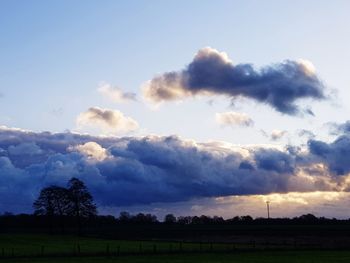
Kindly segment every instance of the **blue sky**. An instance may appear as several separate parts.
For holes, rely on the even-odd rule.
[[[196,139],[197,133],[190,124],[180,129],[178,123],[169,123],[168,119],[176,119],[180,115],[189,124],[194,117],[215,133],[202,135],[200,139],[219,139],[234,140],[231,130],[216,129],[211,126],[210,118],[213,112],[226,110],[229,104],[221,101],[213,108],[205,106],[205,101],[184,103],[180,106],[169,105],[160,113],[149,112],[142,105],[114,105],[95,94],[99,82],[107,82],[129,91],[139,92],[140,86],[159,72],[182,69],[200,48],[209,46],[228,53],[235,63],[249,62],[259,66],[288,59],[304,58],[313,62],[321,77],[331,89],[336,89],[340,98],[348,96],[347,84],[350,80],[346,71],[349,66],[349,55],[346,50],[350,43],[347,13],[349,5],[346,0],[331,3],[312,1],[287,2],[273,1],[219,1],[215,5],[210,1],[186,1],[174,3],[167,1],[152,2],[132,1],[125,3],[110,1],[99,3],[92,1],[74,1],[46,3],[42,1],[17,2],[4,0],[1,5],[1,50],[0,79],[2,98],[0,119],[3,124],[35,130],[61,131],[74,129],[76,115],[90,106],[98,106],[119,108],[142,122],[142,127],[151,132],[169,134],[176,133]],[[340,110],[329,107],[330,102],[322,105],[315,105],[318,114],[325,122],[331,119],[344,120],[334,114]],[[298,125],[308,125],[304,120],[283,118],[266,110],[265,114],[269,114],[284,126],[296,121]],[[260,112],[266,108],[249,105],[246,110]],[[344,113],[349,113],[345,103],[340,102]],[[192,111],[190,119],[185,115]],[[63,113],[58,116],[51,111]]]
[[[281,149],[288,145],[305,146],[310,138],[301,137],[297,134],[303,129],[314,133],[316,139],[330,144],[337,136],[329,133],[329,122],[342,123],[348,120],[350,109],[348,105],[350,77],[348,70],[350,66],[350,32],[348,11],[350,7],[349,1],[311,1],[91,1],[0,1],[0,118],[0,125],[36,132],[48,131],[52,133],[70,131],[89,134],[93,136],[163,136],[176,135],[185,140],[193,140],[198,143],[223,142],[244,147],[255,145],[275,146]],[[150,80],[166,72],[183,70],[192,61],[196,53],[204,47],[210,47],[221,52],[226,52],[233,64],[252,63],[256,68],[282,62],[288,59],[295,61],[302,59],[311,61],[315,68],[318,78],[324,83],[327,99],[320,101],[308,99],[296,102],[302,107],[311,107],[316,116],[295,116],[278,112],[268,105],[249,98],[235,100],[234,106],[226,96],[211,96],[187,97],[180,101],[170,101],[156,107],[145,100],[141,89]],[[117,111],[136,122],[132,129],[120,129],[112,125],[106,133],[102,122],[88,123],[92,107],[105,110]],[[117,87],[124,92],[135,93],[137,100],[125,103],[118,103],[103,95],[97,89],[104,85]],[[247,115],[255,124],[250,126],[221,124],[216,121],[216,113],[235,112]],[[271,139],[272,132],[279,133],[281,138]],[[16,168],[16,160],[10,158]]]

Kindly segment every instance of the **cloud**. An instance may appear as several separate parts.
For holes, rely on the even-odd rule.
[[[102,146],[95,142],[88,142],[86,143],[74,146],[68,147],[68,150],[75,151],[81,153],[89,158],[94,160],[101,161],[107,158],[108,154],[105,148],[101,147]]]
[[[108,98],[112,101],[118,103],[123,103],[132,101],[136,101],[136,94],[131,92],[123,92],[120,88],[114,87],[110,84],[106,83],[102,83],[98,88],[97,91],[103,95],[104,96]]]
[[[76,122],[79,129],[88,128],[96,128],[108,134],[116,134],[125,133],[137,130],[139,127],[138,123],[130,117],[126,117],[123,113],[117,110],[113,110],[96,107],[91,107],[86,111],[80,114],[77,118]]]
[[[350,139],[346,136],[340,137],[332,143],[310,140],[307,149],[292,147],[280,149],[263,146],[240,146],[221,142],[202,143],[173,136],[117,137],[83,135],[68,132],[62,133],[36,132],[0,127],[0,199],[12,201],[0,203],[0,211],[10,211],[17,212],[30,211],[32,203],[42,187],[54,184],[64,186],[73,175],[85,181],[100,207],[115,207],[135,205],[147,205],[155,203],[169,203],[187,201],[200,198],[276,193],[320,191],[349,191],[350,151]],[[26,150],[19,154],[10,154],[13,149],[36,149],[35,154],[31,150]]]
[[[324,216],[330,218],[334,217],[339,218],[348,219],[348,214],[344,211],[344,207],[349,207],[350,203],[350,193],[340,192],[318,192],[303,193],[293,192],[280,194],[260,195],[238,196],[230,196],[215,198],[201,198],[183,202],[174,203],[170,206],[164,203],[160,203],[148,205],[140,205],[129,207],[120,207],[113,209],[103,208],[108,213],[119,214],[120,211],[128,211],[133,214],[140,212],[156,214],[158,218],[164,218],[165,215],[171,213],[177,216],[193,216],[204,215],[215,216],[219,215],[225,218],[231,218],[235,216],[239,216],[250,215],[254,217],[266,217],[266,201],[270,200],[270,214],[274,217],[288,217],[292,218],[307,213],[311,213],[319,217]]]
[[[343,135],[338,137],[334,142],[328,143],[322,141],[316,140],[309,140],[308,144],[310,152],[314,155],[320,158],[321,161],[327,165],[331,173],[338,175],[343,175],[341,176],[347,175],[350,171],[350,139],[349,135]]]
[[[302,129],[298,131],[298,136],[301,137],[305,137],[309,139],[312,139],[316,137],[316,135],[311,131],[304,129]]]
[[[347,121],[343,123],[337,123],[331,122],[325,124],[327,125],[330,130],[330,134],[332,135],[349,134],[350,132],[350,121]]]
[[[11,145],[8,149],[9,154],[14,155],[35,155],[43,153],[39,146],[32,142],[27,142],[29,143],[22,143],[15,146]]]
[[[287,153],[279,151],[280,150],[270,149],[261,149],[256,152],[255,153],[255,160],[258,169],[262,169],[268,171],[282,173],[294,173],[295,165],[293,156]]]
[[[217,123],[223,126],[247,126],[245,127],[253,126],[254,124],[254,122],[247,114],[230,111],[231,112],[228,112],[216,113],[215,117]]]
[[[267,104],[272,107],[277,111],[285,114],[294,115],[303,112],[312,113],[311,109],[300,109],[296,102],[300,100],[309,98],[318,100],[325,99],[324,86],[316,74],[314,67],[311,62],[304,60],[300,60],[296,61],[288,60],[278,64],[269,65],[258,70],[251,64],[234,64],[228,57],[226,53],[217,51],[209,46],[198,51],[193,60],[184,70],[169,72],[157,76],[150,80],[143,88],[143,94],[146,99],[154,103],[159,103],[164,101],[179,100],[192,96],[201,95],[209,96],[216,95],[223,95],[232,99],[240,97],[249,98],[261,103]]]
[[[270,140],[275,141],[282,139],[287,133],[288,135],[288,132],[283,130],[279,130],[275,129],[274,131],[273,129],[271,133],[268,133],[268,132],[264,130],[260,130],[261,134],[265,137],[269,138]]]
[[[287,134],[287,131],[281,130],[273,130],[271,133],[270,137],[272,141],[273,140],[274,141],[279,140]]]

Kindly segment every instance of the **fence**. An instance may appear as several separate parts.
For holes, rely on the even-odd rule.
[[[71,247],[62,247],[46,245],[41,245],[37,246],[33,245],[27,248],[20,247],[6,248],[1,248],[1,254],[0,258],[28,258],[51,257],[81,257],[98,256],[115,257],[131,255],[152,255],[171,254],[194,253],[235,253],[247,251],[280,250],[300,250],[349,249],[348,244],[343,244],[336,241],[329,242],[328,244],[320,243],[313,243],[294,240],[287,240],[279,243],[267,242],[258,242],[251,240],[250,242],[242,243],[224,243],[202,242],[164,242],[134,241],[132,244],[122,241],[118,244],[114,244],[106,243],[103,247],[100,245],[95,247],[78,243]]]

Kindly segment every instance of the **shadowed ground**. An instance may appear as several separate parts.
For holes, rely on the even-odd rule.
[[[3,260],[4,263],[24,262],[43,263],[47,262],[58,263],[63,263],[84,262],[88,263],[92,262],[100,263],[104,262],[109,263],[113,262],[124,263],[129,263],[133,262],[138,263],[150,262],[169,263],[227,263],[231,262],[244,263],[305,263],[315,262],[316,263],[335,263],[350,262],[350,252],[346,251],[306,251],[284,252],[251,252],[236,254],[201,254],[169,255],[147,256],[128,256],[116,258],[99,257],[83,258],[51,258],[29,259],[13,259]]]

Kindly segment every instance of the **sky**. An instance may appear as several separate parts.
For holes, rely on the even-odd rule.
[[[4,1],[0,1],[0,201],[0,212],[32,212],[31,204],[42,188],[52,184],[65,185],[72,176],[81,178],[91,190],[99,207],[99,212],[117,214],[122,210],[150,212],[162,216],[167,213],[220,215],[226,218],[246,214],[266,216],[265,201],[271,201],[271,216],[297,216],[307,212],[320,216],[348,218],[350,170],[350,126],[349,117],[350,54],[349,1],[214,1],[52,1]]]

